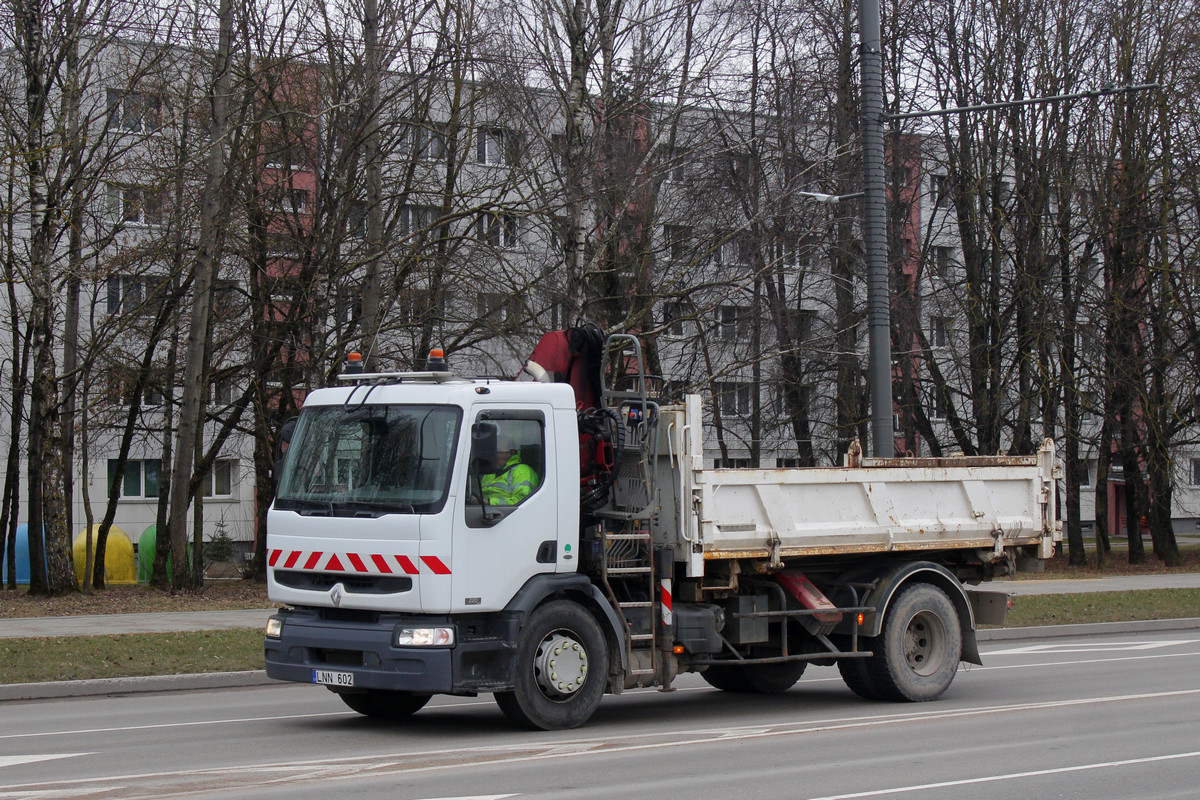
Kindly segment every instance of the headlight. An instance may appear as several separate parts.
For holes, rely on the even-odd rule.
[[[455,645],[455,629],[451,626],[444,627],[420,628],[401,628],[397,630],[395,638],[395,646],[435,646],[446,647]]]
[[[275,617],[271,617],[268,621],[266,627],[266,637],[276,639],[280,638],[282,633],[283,621],[281,618]]]

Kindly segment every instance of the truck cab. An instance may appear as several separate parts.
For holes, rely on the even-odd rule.
[[[385,672],[398,661],[425,661],[422,655],[394,653],[401,630],[442,643],[421,653],[436,653],[428,663],[409,666],[427,676],[418,688],[439,691],[475,691],[479,675],[447,667],[447,653],[472,632],[450,620],[475,620],[476,635],[494,627],[518,594],[536,579],[577,572],[579,467],[574,396],[569,385],[460,379],[443,372],[360,377],[352,385],[316,390],[307,399],[290,440],[274,504],[268,513],[268,583],[271,600],[291,606],[275,623],[288,635],[267,641],[267,670],[275,677],[359,688],[394,681]],[[512,461],[526,466],[522,474],[535,476],[515,495],[501,496],[489,491],[489,476],[502,476]],[[354,673],[337,669],[354,664]]]

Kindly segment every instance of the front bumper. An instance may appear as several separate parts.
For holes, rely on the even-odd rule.
[[[502,612],[459,617],[348,612],[329,609],[301,608],[282,610],[273,617],[283,621],[280,638],[265,638],[265,663],[269,678],[313,684],[315,669],[353,673],[355,689],[379,689],[466,695],[511,689],[516,638],[519,626],[519,614]],[[456,629],[456,644],[451,647],[398,647],[394,645],[396,628],[453,625]]]

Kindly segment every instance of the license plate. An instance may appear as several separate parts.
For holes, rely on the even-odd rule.
[[[313,683],[320,684],[350,687],[354,686],[354,673],[322,670],[313,670]]]

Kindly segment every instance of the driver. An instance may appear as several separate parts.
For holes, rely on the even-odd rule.
[[[533,468],[521,462],[520,453],[512,437],[508,435],[500,435],[497,445],[497,463],[503,465],[498,473],[482,475],[482,489],[485,505],[517,505],[529,496],[539,484],[539,477]]]

